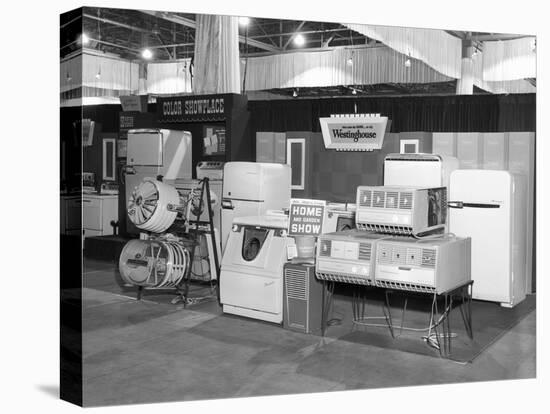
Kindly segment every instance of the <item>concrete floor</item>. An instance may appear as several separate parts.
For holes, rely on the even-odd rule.
[[[331,337],[321,337],[291,332],[269,323],[222,314],[216,302],[207,302],[185,309],[153,296],[137,302],[134,297],[89,287],[84,287],[83,292],[84,405],[89,406],[287,394],[415,385],[530,378],[535,377],[536,354],[535,349],[536,316],[534,310],[486,349],[472,363],[460,364],[435,357],[351,342]],[[112,264],[96,265],[85,270],[84,286],[94,285],[93,281],[103,275],[113,276],[116,272]]]

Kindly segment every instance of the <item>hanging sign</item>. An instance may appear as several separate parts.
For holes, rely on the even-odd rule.
[[[377,149],[381,149],[388,119],[377,114],[352,114],[348,115],[339,115],[326,118],[320,118],[321,129],[325,146],[328,149],[334,149],[344,151],[371,151]]]
[[[187,96],[161,97],[157,98],[157,112],[159,122],[180,122],[213,121],[224,121],[228,112],[228,102],[226,102],[226,96],[220,95],[206,95],[202,96]]]
[[[326,205],[326,201],[322,200],[302,199],[290,199],[289,224],[288,232],[289,236],[317,236],[321,233]]]

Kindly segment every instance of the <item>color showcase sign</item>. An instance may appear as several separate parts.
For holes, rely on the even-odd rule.
[[[159,122],[213,121],[223,121],[226,117],[227,109],[226,97],[218,95],[211,96],[184,96],[157,98],[157,111]]]

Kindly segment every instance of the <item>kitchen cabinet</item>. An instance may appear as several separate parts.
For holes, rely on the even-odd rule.
[[[82,199],[82,226],[84,237],[109,235],[114,234],[113,227],[110,223],[118,220],[118,195],[83,194]]]

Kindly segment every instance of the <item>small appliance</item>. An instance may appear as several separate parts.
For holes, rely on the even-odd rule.
[[[355,229],[319,235],[318,246],[316,257],[316,273],[318,278],[322,280],[342,282],[347,283],[365,285],[374,285],[374,260],[376,252],[376,245],[380,240],[390,237],[386,235],[363,231]]]
[[[408,237],[395,236],[379,241],[377,248],[375,270],[375,282],[376,286],[387,288],[440,294],[458,287],[471,280],[471,239],[447,235],[440,238],[421,240]],[[473,289],[474,293],[476,289],[475,283]]]
[[[220,161],[200,161],[196,167],[196,173],[197,179],[202,179],[206,177],[211,181],[216,180],[222,180],[223,176],[224,162]]]
[[[358,186],[357,191],[357,201],[356,221],[357,227],[361,229],[393,234],[416,235],[424,235],[429,233],[442,232],[446,231],[447,204],[447,192],[445,187],[429,188],[398,186]]]
[[[222,259],[220,279],[220,300],[223,305],[223,312],[267,321],[277,323],[281,323],[283,319],[283,267],[288,258],[287,247],[294,244],[294,239],[287,237],[288,216],[280,214],[262,216],[240,217],[235,217]]]
[[[326,204],[325,215],[323,223],[323,233],[331,233],[337,231],[349,230],[356,228],[355,219],[356,207],[356,203],[336,203],[330,202]]]

